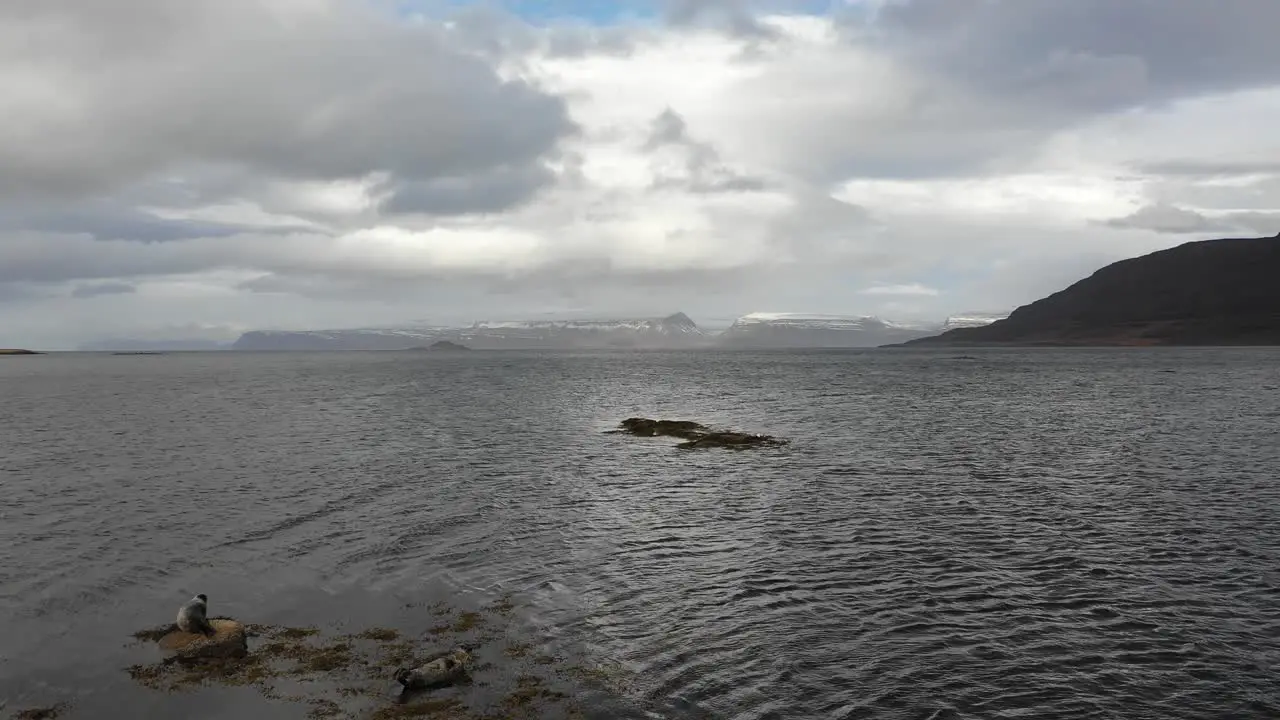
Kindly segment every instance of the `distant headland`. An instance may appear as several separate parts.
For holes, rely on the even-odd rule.
[[[446,352],[470,351],[472,349],[464,345],[446,340],[441,340],[426,346],[421,346],[410,348],[410,350],[419,351]]]
[[[7,348],[0,348],[0,355],[40,355],[45,353],[25,349]]]
[[[1004,319],[979,327],[959,328],[931,337],[910,340],[897,346],[1259,346],[1280,344],[1280,235],[1272,237],[1196,241],[1108,265],[1059,292],[1019,308]]]

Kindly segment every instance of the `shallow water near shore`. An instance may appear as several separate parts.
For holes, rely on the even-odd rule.
[[[135,682],[127,668],[154,660],[154,649],[130,637],[138,630],[170,622],[179,605],[198,591],[210,595],[210,612],[250,623],[314,627],[328,637],[387,627],[428,647],[441,620],[431,608],[478,613],[507,597],[511,610],[477,632],[488,667],[464,693],[468,702],[496,704],[520,676],[540,671],[590,718],[1270,718],[1280,714],[1274,671],[1280,661],[1280,350],[1205,349],[579,353],[175,353],[159,356],[53,354],[0,365],[0,490],[0,715],[65,702],[62,718],[304,718],[315,706],[219,683],[168,693]],[[788,446],[677,451],[674,440],[606,434],[629,416],[676,418],[788,439]],[[384,700],[353,698],[350,712],[364,717]],[[399,690],[388,674],[385,703]]]

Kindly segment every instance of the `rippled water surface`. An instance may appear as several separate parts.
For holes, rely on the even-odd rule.
[[[177,604],[196,591],[211,594],[211,612],[278,621],[416,623],[401,601],[428,595],[478,603],[511,592],[530,632],[594,661],[621,663],[632,678],[617,701],[656,718],[1275,718],[1280,706],[1280,351],[1190,350],[885,351],[784,353],[466,353],[59,355],[0,359],[0,701],[14,708],[69,697],[74,717],[302,717],[228,690],[181,712],[128,683],[121,646],[129,631],[169,620]],[[630,415],[677,417],[788,437],[791,446],[744,451],[677,451],[672,441],[603,434]]]

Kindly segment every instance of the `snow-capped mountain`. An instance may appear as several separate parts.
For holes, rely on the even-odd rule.
[[[940,333],[957,328],[981,327],[1009,317],[1009,312],[996,313],[984,312],[967,312],[948,317],[941,327]]]
[[[313,350],[393,350],[425,345],[448,336],[453,329],[442,327],[423,327],[419,328],[375,328],[296,331],[270,330],[245,332],[233,345],[234,350],[308,351]]]
[[[787,348],[822,347],[872,347],[936,334],[939,330],[937,325],[922,325],[892,322],[873,316],[847,316],[843,315],[757,312],[742,316],[718,337],[720,344],[729,347]]]
[[[705,335],[685,313],[678,313],[664,318],[594,320],[481,321],[464,328],[434,327],[299,331],[258,331],[246,333],[234,344],[236,350],[391,350],[422,346],[444,339],[476,349],[579,349],[602,348],[671,348],[694,347],[705,343]]]
[[[685,313],[677,313],[668,317],[656,319],[588,320],[577,319],[572,320],[500,321],[480,321],[471,326],[467,331],[484,332],[502,332],[512,330],[605,332],[652,332],[671,335],[701,335],[701,330]]]
[[[460,342],[477,349],[514,347],[555,349],[563,348],[676,348],[697,346],[705,341],[705,336],[695,323],[683,312],[661,318],[580,320],[494,321],[479,322],[457,333]]]

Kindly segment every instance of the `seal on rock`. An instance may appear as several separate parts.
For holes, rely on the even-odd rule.
[[[406,690],[417,690],[450,684],[462,678],[472,660],[472,655],[464,648],[459,647],[437,656],[417,668],[412,669],[400,668],[396,670],[394,677]]]
[[[176,623],[179,629],[188,633],[212,636],[216,632],[207,619],[207,596],[203,594],[198,594],[179,609]]]

